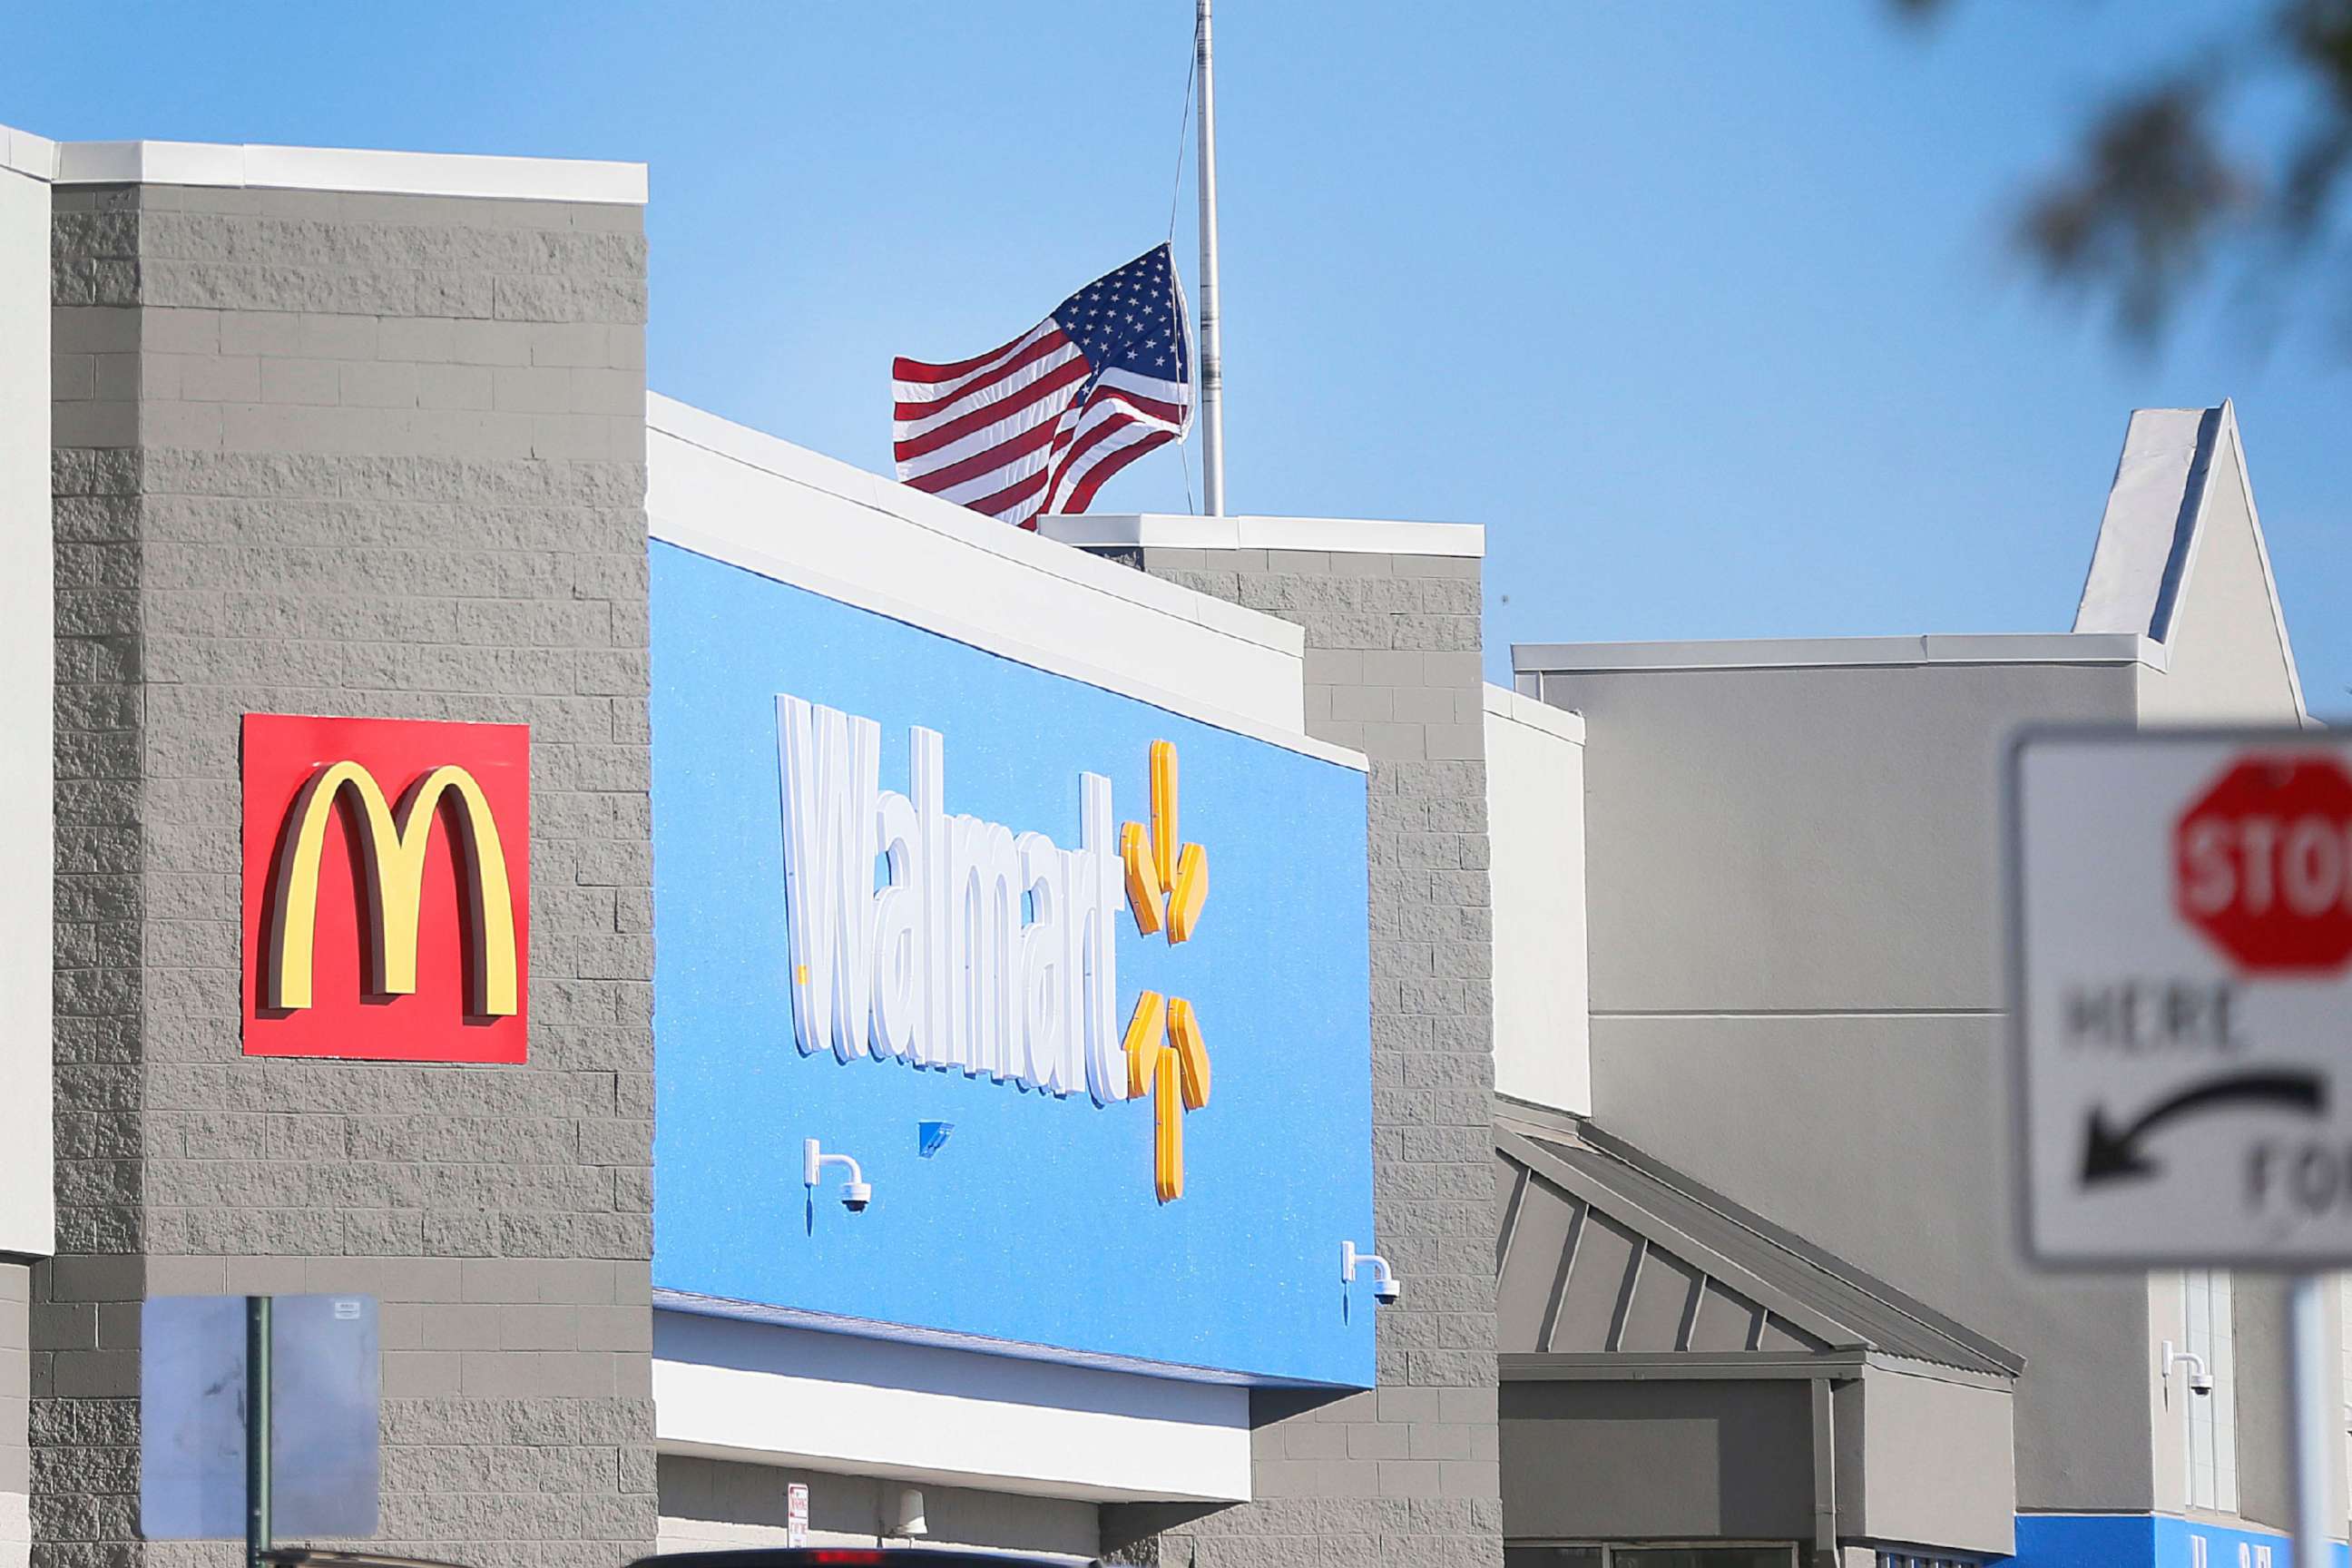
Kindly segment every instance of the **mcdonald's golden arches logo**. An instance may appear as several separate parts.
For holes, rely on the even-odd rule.
[[[245,1047],[247,1054],[459,1062],[521,1062],[526,1055],[528,971],[529,741],[526,726],[248,714],[244,731]]]

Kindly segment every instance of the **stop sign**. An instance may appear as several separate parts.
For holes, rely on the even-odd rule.
[[[2249,972],[2319,973],[2342,969],[2352,957],[2352,779],[2335,757],[2307,752],[2242,756],[2181,814],[2174,833],[2176,906],[2181,917]]]

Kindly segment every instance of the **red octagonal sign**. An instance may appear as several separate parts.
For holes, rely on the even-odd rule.
[[[2352,778],[2333,756],[2282,753],[2242,757],[2180,816],[2174,835],[2176,906],[2182,918],[2249,972],[2315,974],[2341,969],[2352,959]]]

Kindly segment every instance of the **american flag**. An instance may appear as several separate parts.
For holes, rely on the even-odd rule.
[[[1171,247],[1164,243],[1076,292],[1035,328],[984,354],[942,365],[901,357],[894,360],[894,453],[898,479],[914,487],[1028,529],[1041,512],[1082,512],[1109,477],[1145,453],[1184,434],[1192,415],[1192,351],[1184,301]]]

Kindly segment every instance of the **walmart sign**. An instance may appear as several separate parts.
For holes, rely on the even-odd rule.
[[[1061,1096],[1084,1089],[1097,1106],[1125,1097],[1114,1010],[1117,993],[1115,921],[1122,907],[1117,860],[1110,848],[1110,782],[1098,774],[1081,773],[1081,847],[1064,852],[1045,834],[946,812],[944,737],[918,725],[908,730],[907,795],[878,786],[879,724],[786,695],[776,700],[795,1033],[803,1053],[831,1049],[843,1063],[866,1056],[963,1072]],[[887,873],[876,887],[877,855]]]
[[[659,542],[652,546],[656,1097],[655,1285],[705,1309],[893,1337],[1024,1346],[1031,1354],[1227,1381],[1366,1386],[1372,1381],[1370,1310],[1338,1281],[1339,1243],[1372,1234],[1365,782],[1360,771],[1033,668]],[[808,1199],[801,1148],[808,1138],[857,1160],[875,1194],[865,1214]]]

